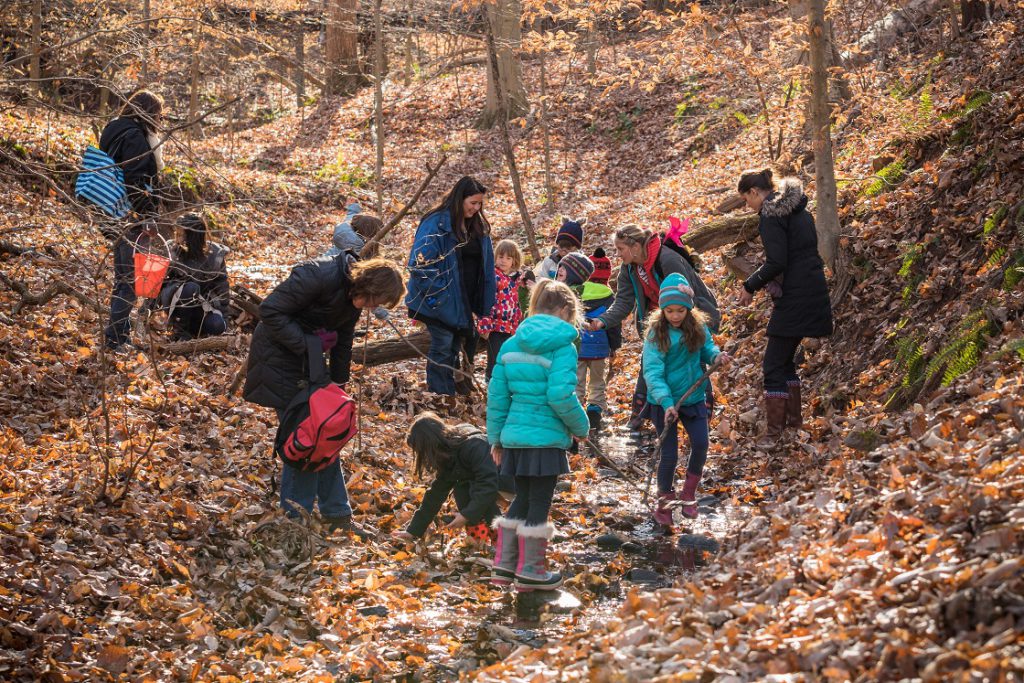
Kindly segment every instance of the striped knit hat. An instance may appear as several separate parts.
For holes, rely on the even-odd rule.
[[[681,305],[692,311],[694,305],[694,291],[684,276],[678,273],[670,273],[663,281],[660,289],[659,298],[659,306],[663,309],[669,305]]]
[[[594,265],[588,257],[581,252],[571,252],[563,257],[559,263],[559,267],[564,267],[566,272],[566,278],[565,283],[570,286],[581,285],[586,282],[594,271]]]

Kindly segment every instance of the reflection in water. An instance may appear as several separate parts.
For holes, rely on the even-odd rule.
[[[568,614],[582,606],[580,600],[568,592],[556,590],[554,591],[537,591],[517,593],[515,597],[515,620],[513,627],[523,627],[540,626],[544,614]]]

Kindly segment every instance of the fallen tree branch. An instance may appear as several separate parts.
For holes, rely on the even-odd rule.
[[[10,254],[18,256],[34,250],[34,248],[16,244],[6,240],[0,240],[0,254]]]
[[[24,282],[14,279],[0,271],[0,280],[9,288],[18,294],[22,299],[12,308],[12,313],[18,315],[25,306],[37,306],[46,304],[55,298],[62,295],[69,296],[77,300],[83,305],[101,313],[105,312],[105,308],[95,300],[80,292],[66,282],[59,279],[53,282],[41,293],[33,293]]]
[[[748,240],[756,237],[759,219],[758,214],[744,214],[746,215],[724,217],[696,227],[687,233],[682,239],[686,246],[691,248],[698,252],[702,252]]]
[[[226,335],[206,337],[187,341],[169,342],[157,342],[156,347],[162,353],[184,355],[213,351],[235,351],[249,346],[249,335]]]
[[[400,222],[419,199],[422,194],[447,160],[448,155],[444,153],[433,167],[427,164],[427,175],[421,183],[419,187],[410,200],[404,205],[400,211],[385,224],[363,248],[360,253],[360,257],[366,257],[373,252],[373,245],[379,245],[383,239]]]

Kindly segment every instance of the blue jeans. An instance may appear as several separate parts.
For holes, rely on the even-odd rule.
[[[457,384],[454,371],[449,368],[460,368],[459,359],[460,352],[466,352],[471,368],[477,339],[470,330],[453,330],[444,326],[427,323],[426,327],[430,336],[430,346],[427,354],[428,360],[426,371],[427,390],[433,393],[445,395],[455,395]],[[438,364],[442,364],[450,367],[442,367]]]
[[[707,408],[705,402],[681,407],[679,419],[690,438],[690,454],[687,466],[687,471],[698,476],[702,474],[706,461],[709,445],[709,432]],[[661,493],[674,491],[674,478],[678,460],[678,430],[676,425],[672,425],[662,445],[658,474],[658,488]],[[656,429],[659,434],[665,429],[665,410],[659,406],[651,405],[651,414]]]
[[[285,464],[282,470],[280,493],[281,507],[289,517],[299,517],[296,504],[312,514],[314,502],[318,502],[321,517],[344,517],[352,515],[352,511],[339,459],[326,468],[318,472],[305,472]]]
[[[130,235],[126,235],[116,241],[113,251],[114,263],[114,282],[110,305],[110,320],[105,332],[106,345],[110,348],[117,348],[130,340],[130,316],[136,300],[134,281],[134,257],[135,249]]]

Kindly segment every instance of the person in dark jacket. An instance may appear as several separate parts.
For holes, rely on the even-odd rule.
[[[115,350],[123,348],[129,341],[130,329],[130,316],[136,300],[134,285],[134,253],[138,250],[146,251],[156,233],[152,221],[158,212],[159,207],[152,190],[163,164],[157,131],[163,116],[163,100],[151,91],[142,90],[131,96],[117,118],[106,125],[100,136],[99,147],[123,169],[126,189],[134,214],[133,221],[125,225],[108,223],[103,234],[113,240],[114,270],[114,284],[110,307],[110,321],[105,331],[105,342],[107,347]]]
[[[628,224],[615,232],[615,246],[622,261],[617,278],[614,302],[606,312],[589,322],[589,329],[594,330],[609,328],[619,324],[632,312],[639,339],[644,339],[644,326],[650,312],[658,308],[658,297],[661,284],[669,274],[680,273],[694,290],[695,305],[708,316],[708,326],[716,335],[722,322],[716,298],[703,282],[690,262],[679,253],[663,245],[657,233]],[[647,388],[641,368],[634,392],[630,429],[637,429],[649,413],[647,406]]]
[[[437,206],[425,214],[418,227],[408,262],[410,277],[406,302],[411,317],[425,324],[430,336],[426,377],[428,391],[442,395],[470,392],[472,362],[478,342],[473,317],[488,315],[495,302],[494,257],[489,225],[483,213],[483,204],[487,188],[471,177],[465,175]],[[457,383],[454,368],[460,368],[460,352],[466,356],[469,372],[460,369],[460,377]]]
[[[392,537],[405,541],[422,538],[449,496],[453,494],[458,511],[453,520],[445,526],[449,529],[465,528],[471,539],[493,541],[494,535],[489,525],[500,512],[497,503],[499,489],[514,494],[514,481],[509,477],[500,477],[492,457],[486,435],[470,424],[448,425],[431,411],[419,415],[408,430],[407,443],[415,455],[415,471],[417,478],[432,473],[435,477],[406,530],[395,532]]]
[[[229,284],[225,260],[229,250],[220,244],[207,241],[208,225],[201,214],[187,214],[177,221],[177,242],[171,249],[171,262],[160,296],[160,305],[168,311],[168,317],[173,327],[174,339],[189,340],[197,337],[220,335],[226,331],[226,319],[230,297]]]
[[[355,326],[363,309],[380,306],[392,308],[398,304],[405,290],[401,272],[394,264],[382,259],[360,261],[344,253],[332,258],[325,257],[296,266],[287,279],[269,293],[260,306],[261,320],[252,336],[243,396],[246,400],[276,410],[279,420],[297,393],[308,385],[310,374],[307,349],[309,337],[319,338],[323,352],[329,355],[330,380],[342,386],[349,380]],[[281,482],[281,506],[289,516],[298,516],[297,504],[310,513],[318,499],[320,514],[332,529],[352,530],[364,535],[351,521],[352,512],[338,459],[333,464],[317,472],[305,472],[287,465],[283,468]]]
[[[777,440],[786,427],[802,428],[801,385],[794,358],[803,337],[828,337],[833,331],[832,311],[823,263],[818,251],[814,219],[807,210],[808,199],[799,180],[792,178],[783,179],[776,191],[770,170],[743,173],[738,184],[738,191],[749,207],[760,214],[759,231],[767,260],[744,282],[739,301],[743,306],[751,303],[756,292],[764,288],[773,296],[774,306],[767,329],[768,340],[763,361],[767,438]]]

